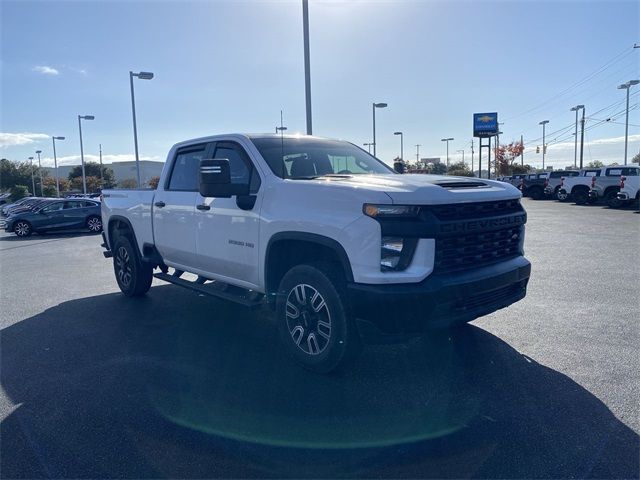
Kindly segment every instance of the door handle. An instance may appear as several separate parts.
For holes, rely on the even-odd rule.
[[[165,207],[166,206],[165,202],[161,201],[157,201],[159,202],[155,202],[154,205],[155,206],[159,208]]]
[[[200,204],[195,207],[199,210],[206,211],[210,210],[211,207],[208,205],[204,204]]]

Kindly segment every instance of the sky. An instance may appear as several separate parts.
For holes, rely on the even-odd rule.
[[[372,102],[386,102],[388,107],[376,111],[378,157],[390,164],[400,153],[400,138],[392,132],[403,131],[405,160],[415,160],[416,144],[420,144],[420,157],[446,157],[445,137],[454,137],[449,146],[450,161],[471,160],[472,113],[498,112],[502,144],[525,137],[525,162],[540,168],[543,156],[534,152],[542,143],[541,120],[548,120],[546,164],[559,168],[573,164],[575,113],[569,109],[578,104],[586,105],[584,161],[623,162],[625,93],[616,86],[640,76],[640,32],[640,1],[590,1],[329,1],[309,0],[313,133],[361,144],[372,142]],[[272,132],[280,122],[280,110],[289,133],[306,132],[301,1],[0,1],[1,34],[1,80],[0,157],[24,161],[40,148],[43,166],[53,166],[51,135],[67,137],[56,144],[59,164],[80,164],[78,115],[95,115],[95,121],[82,121],[85,160],[96,160],[100,143],[106,163],[134,159],[129,70],[154,72],[154,80],[135,80],[140,158],[164,161],[168,149],[176,142],[201,136],[237,132]],[[629,159],[640,150],[640,84],[630,90]]]

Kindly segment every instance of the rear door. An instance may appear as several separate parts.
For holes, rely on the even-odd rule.
[[[66,228],[80,228],[85,226],[86,220],[89,214],[91,202],[80,200],[69,200],[71,201],[66,201],[62,213],[64,217],[63,226]]]
[[[226,198],[206,198],[197,193],[196,222],[196,245],[199,259],[198,264],[214,278],[230,281],[249,288],[259,285],[259,238],[260,210],[263,193],[260,188],[261,182],[260,175],[247,152],[241,144],[233,141],[218,141],[212,158],[228,159],[230,163],[231,177],[232,183],[250,183],[250,195],[239,200],[238,197]],[[249,200],[249,205],[243,204],[241,200]]]
[[[165,180],[163,185],[159,185],[154,198],[153,213],[153,224],[155,245],[167,264],[173,266],[193,268],[197,265],[196,247],[195,206],[198,193],[198,173],[200,160],[207,158],[210,153],[210,144],[203,143],[189,146],[178,149],[173,159],[169,174]]]

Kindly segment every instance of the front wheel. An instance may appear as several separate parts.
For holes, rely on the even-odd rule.
[[[536,188],[530,189],[529,195],[532,200],[538,200],[542,199],[544,193],[542,189],[543,188],[534,187]]]
[[[24,221],[20,221],[15,224],[14,229],[14,233],[19,237],[29,237],[33,232],[32,228],[29,222]]]
[[[572,194],[572,198],[573,196],[574,202],[578,205],[583,205],[589,202],[589,195],[587,191],[583,189],[581,189],[574,192]]]
[[[555,195],[558,201],[559,200],[560,202],[564,202],[568,201],[569,197],[569,195],[566,190],[562,189],[557,189]]]
[[[613,190],[608,192],[604,200],[606,204],[607,204],[609,208],[619,208],[623,205],[621,200],[617,198],[617,195],[619,190]]]
[[[292,268],[285,274],[280,284],[276,307],[277,321],[281,339],[289,353],[304,367],[315,372],[326,373],[344,366],[356,357],[361,347],[361,342],[354,322],[350,315],[346,300],[342,295],[344,283],[335,267],[328,265],[299,265]]]
[[[150,265],[141,261],[136,247],[134,247],[129,239],[125,237],[120,237],[116,239],[114,246],[114,270],[117,282],[120,289],[125,295],[131,297],[142,296],[149,290],[153,278],[152,273],[153,269]]]

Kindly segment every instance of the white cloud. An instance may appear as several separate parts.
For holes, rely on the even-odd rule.
[[[43,65],[38,65],[40,66],[34,66],[32,69],[33,71],[46,75],[54,76],[59,75],[60,72],[56,69],[52,67]]]
[[[49,135],[40,133],[4,133],[0,132],[0,148],[23,145],[34,143],[44,139],[48,139],[51,137]]]

